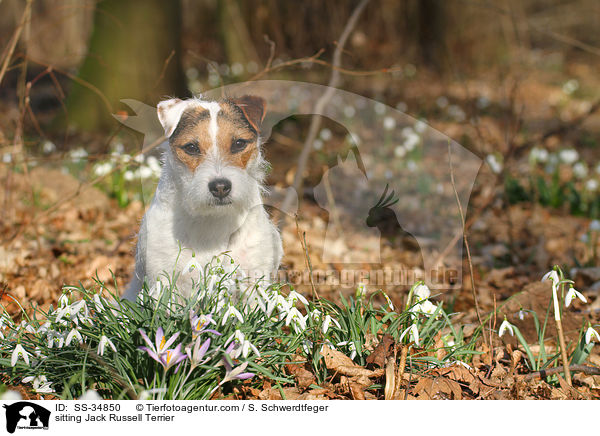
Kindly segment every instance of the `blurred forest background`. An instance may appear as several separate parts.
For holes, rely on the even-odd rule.
[[[161,170],[154,156],[133,157],[141,148],[141,136],[116,121],[111,114],[132,114],[120,99],[136,99],[153,106],[164,96],[186,97],[225,84],[257,79],[281,79],[328,84],[337,43],[359,1],[187,0],[4,0],[0,5],[0,36],[3,48],[0,69],[0,154],[2,161],[0,279],[12,296],[45,304],[53,301],[63,283],[90,282],[94,275],[123,287],[132,269],[134,236],[145,205],[132,181],[156,177]],[[598,63],[600,52],[600,4],[593,0],[516,1],[438,0],[371,0],[361,12],[341,52],[339,88],[374,99],[424,121],[476,153],[484,161],[467,212],[467,227],[472,246],[475,278],[484,308],[509,296],[555,263],[588,271],[577,283],[593,294],[600,280],[588,270],[597,266],[597,231],[593,220],[599,218],[597,148],[600,132]],[[347,144],[341,126],[324,119],[304,175],[306,211],[299,219],[311,245],[323,244],[322,228],[328,217],[311,199],[311,191]],[[269,184],[291,185],[311,117],[299,117],[280,123],[264,150],[272,166]],[[389,233],[382,251],[382,263],[416,266],[415,253]],[[285,268],[303,270],[304,260],[294,225],[282,228],[286,249]],[[469,277],[448,298],[456,299],[458,308],[473,308]],[[388,145],[390,156],[403,157],[408,144]],[[392,296],[400,300],[402,289]]]

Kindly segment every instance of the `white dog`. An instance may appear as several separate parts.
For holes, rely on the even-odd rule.
[[[168,139],[161,177],[154,197],[142,221],[138,237],[135,272],[124,297],[133,301],[140,291],[145,279],[150,287],[165,273],[179,272],[178,290],[184,296],[189,296],[192,291],[192,279],[190,274],[181,274],[183,268],[194,257],[194,263],[201,266],[211,261],[214,256],[227,251],[244,272],[255,278],[268,278],[278,270],[283,251],[279,232],[270,220],[262,204],[261,193],[266,165],[261,153],[260,127],[265,115],[265,102],[261,97],[245,96],[240,98],[211,101],[194,98],[185,100],[171,99],[158,103],[158,117]]]

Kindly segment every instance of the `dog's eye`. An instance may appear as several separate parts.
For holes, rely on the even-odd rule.
[[[200,149],[196,143],[190,142],[181,147],[186,154],[193,156],[197,156],[201,153]]]
[[[231,149],[231,153],[237,153],[243,151],[247,146],[249,142],[248,140],[240,139],[236,139],[232,142]]]

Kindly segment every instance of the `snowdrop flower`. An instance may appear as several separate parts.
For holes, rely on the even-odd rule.
[[[394,150],[394,155],[399,158],[403,158],[406,154],[407,152],[404,146],[402,145],[398,145],[400,146],[396,146]]]
[[[56,348],[62,348],[64,344],[65,340],[65,336],[63,333],[53,330],[49,330],[47,334],[48,346],[48,348],[52,348],[56,345]]]
[[[313,347],[313,342],[307,339],[305,339],[302,343],[302,347],[304,351],[307,355],[310,354],[311,351]]]
[[[383,126],[385,130],[393,130],[396,126],[396,122],[394,118],[389,116],[388,116],[384,118],[383,122]]]
[[[498,160],[497,156],[493,154],[488,154],[485,159],[493,173],[498,174],[502,171],[503,166],[501,162]]]
[[[223,316],[222,322],[222,326],[223,325],[232,318],[237,318],[240,323],[244,323],[244,319],[241,313],[232,305],[231,304]]]
[[[42,145],[42,150],[45,154],[49,154],[55,151],[56,149],[56,145],[50,141],[46,140]]]
[[[587,168],[583,162],[577,162],[573,167],[573,173],[577,178],[581,179],[587,176],[588,172]]]
[[[29,366],[29,355],[30,355],[23,347],[20,343],[17,343],[14,350],[13,350],[11,358],[11,365],[13,368],[16,364],[19,358],[22,358],[25,363],[25,364]]]
[[[579,155],[577,151],[573,149],[564,149],[559,152],[559,159],[564,163],[568,165],[572,165],[574,163],[579,159]]]
[[[88,389],[77,399],[82,400],[103,400],[103,398],[99,395],[97,391],[93,389]]]
[[[65,343],[66,346],[69,346],[73,339],[75,339],[81,344],[83,343],[83,339],[82,336],[79,331],[75,328],[73,328],[69,333],[66,338]]]
[[[332,133],[330,129],[326,128],[325,128],[321,130],[319,135],[320,137],[323,141],[327,141],[331,139],[332,137]]]
[[[126,181],[133,181],[135,177],[134,171],[128,170],[124,172],[123,176]]]
[[[598,190],[599,184],[597,180],[595,179],[590,179],[586,181],[585,186],[586,190],[591,191],[589,192],[594,192]]]
[[[538,163],[543,163],[547,162],[549,155],[548,151],[546,149],[542,148],[535,147],[531,150],[529,158],[530,159],[530,163],[534,164],[540,162]]]
[[[71,158],[76,162],[78,162],[86,158],[88,155],[87,151],[82,148],[78,148],[78,149],[71,151],[70,154]]]
[[[574,93],[578,88],[579,90],[579,84],[578,80],[574,79],[569,80],[563,84],[562,89],[562,90],[565,94],[570,95]]]
[[[149,178],[153,176],[154,175],[154,171],[148,166],[143,165],[139,168],[139,172],[140,178],[144,180]]]
[[[395,310],[394,306],[391,300],[388,295],[384,292],[382,292],[383,295],[390,309],[393,311]]]
[[[70,303],[70,294],[66,292],[62,294],[61,295],[58,299],[58,306],[59,308],[63,308],[67,307]]]
[[[355,298],[358,300],[363,299],[366,295],[367,292],[366,287],[364,284],[359,284],[356,289],[355,294]]]
[[[414,341],[416,346],[419,346],[419,332],[417,327],[416,324],[413,324],[405,330],[404,331],[401,335],[399,339],[400,343],[401,342],[405,335],[409,333],[410,333],[410,338]]]
[[[108,174],[112,171],[113,167],[112,163],[110,162],[106,162],[99,164],[94,168],[94,172],[96,176],[100,177],[104,176]]]
[[[353,360],[355,358],[357,354],[356,347],[354,341],[344,341],[337,343],[336,346],[340,347],[342,346],[346,346],[346,344],[351,352],[351,353],[349,357]]]
[[[424,133],[427,128],[427,125],[425,121],[423,120],[417,120],[415,124],[414,125],[414,129],[417,133],[421,134]]]
[[[35,392],[40,393],[54,393],[55,391],[51,386],[52,383],[47,380],[46,376],[42,375],[41,376],[31,377],[27,377],[23,379],[23,382],[26,383],[32,382],[33,388]]]
[[[591,342],[600,342],[600,334],[593,328],[590,325],[587,330],[585,336],[585,341],[587,345]]]
[[[498,333],[499,337],[502,337],[506,331],[508,331],[512,337],[514,334],[513,325],[508,322],[506,318],[505,318],[503,322],[501,324]]]
[[[422,301],[426,300],[430,297],[431,293],[431,292],[427,285],[423,283],[420,283],[414,288],[413,292],[419,302]]]
[[[297,301],[300,301],[306,307],[308,307],[308,302],[306,298],[302,295],[292,290],[288,295],[287,300],[292,306],[296,304]]]
[[[202,266],[197,260],[194,253],[192,256],[189,262],[185,265],[183,269],[183,275],[190,274],[194,269],[198,269],[200,271],[202,270]]]
[[[38,393],[53,393],[56,391],[51,387],[51,383],[47,379],[46,375],[41,375],[37,376],[32,376],[26,377],[21,381],[24,383],[32,383],[34,391]]]
[[[560,310],[557,293],[558,287],[560,280],[558,273],[554,269],[543,276],[542,281],[550,280],[552,283],[553,300],[554,306],[554,314],[557,321],[561,319]]]
[[[565,297],[565,307],[568,307],[575,298],[579,298],[583,303],[587,303],[587,300],[585,296],[571,286]]]
[[[18,392],[13,390],[8,390],[1,394],[0,395],[0,400],[7,401],[18,401],[22,399],[22,395]]]
[[[421,313],[425,315],[429,316],[433,315],[436,311],[437,310],[437,306],[430,301],[429,300],[425,300],[413,306],[410,310],[411,312],[416,313]]]
[[[287,325],[291,324],[292,319],[294,322],[294,326],[297,333],[298,330],[303,331],[306,329],[306,319],[295,307],[291,308],[287,315],[285,323]]]
[[[328,330],[332,322],[334,324],[339,328],[341,328],[340,325],[337,320],[336,320],[329,315],[326,315],[321,328],[323,334],[325,334]]]
[[[344,107],[343,112],[345,117],[350,118],[354,117],[356,111],[354,107],[350,105],[348,105]]]
[[[94,294],[93,299],[95,306],[96,311],[98,312],[102,312],[104,310],[104,306],[102,303],[101,298],[99,294]]]
[[[112,341],[107,337],[104,335],[102,335],[98,346],[97,354],[101,356],[103,356],[105,349],[107,345],[115,352],[117,352],[116,348]]]
[[[523,308],[521,308],[518,313],[517,315],[520,320],[524,320],[525,317],[527,313]]]

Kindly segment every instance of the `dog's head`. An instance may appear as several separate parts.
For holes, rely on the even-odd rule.
[[[265,113],[265,102],[261,97],[251,96],[245,96],[238,98],[226,99],[218,101],[207,101],[195,98],[185,100],[171,99],[158,103],[158,117],[165,131],[165,135],[169,140],[169,147],[165,164],[173,181],[178,188],[184,209],[193,216],[227,214],[233,209],[242,210],[254,206],[259,199],[265,166],[260,149],[260,129]]]

